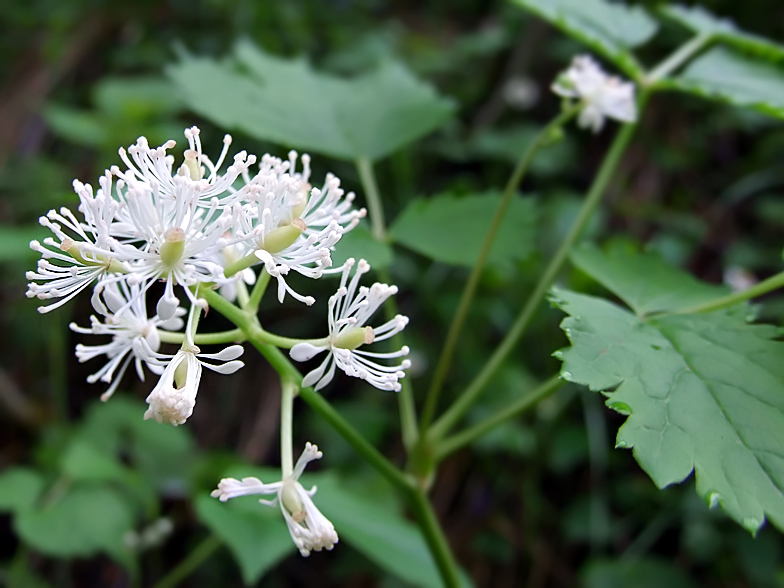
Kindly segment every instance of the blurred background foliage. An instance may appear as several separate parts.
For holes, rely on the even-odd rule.
[[[340,437],[303,406],[298,407],[294,435],[320,444],[327,456],[314,480],[342,539],[335,552],[300,559],[271,514],[251,502],[220,511],[206,496],[225,472],[249,475],[246,464],[277,465],[278,384],[274,373],[259,359],[229,379],[205,376],[196,411],[186,427],[174,429],[141,420],[142,402],[152,384],[129,379],[106,406],[96,400],[102,390],[84,382],[95,366],[76,363],[68,322],[87,323],[91,308],[86,296],[43,318],[25,296],[24,272],[36,262],[26,243],[43,234],[35,221],[50,208],[73,204],[72,178],[94,183],[105,168],[118,162],[117,149],[145,135],[154,146],[198,123],[207,153],[216,154],[224,131],[189,111],[166,71],[184,55],[224,59],[240,40],[250,40],[273,57],[305,57],[322,73],[341,77],[361,74],[393,59],[455,103],[455,116],[426,139],[399,149],[376,165],[385,207],[396,241],[415,230],[400,213],[414,197],[438,220],[440,199],[492,197],[535,132],[558,108],[548,84],[582,47],[522,10],[502,1],[394,2],[386,0],[184,1],[31,0],[4,4],[0,50],[0,297],[0,586],[108,586],[175,585],[168,573],[184,560],[197,562],[182,586],[373,586],[438,585],[427,562],[418,561],[418,539],[390,492]],[[627,451],[612,449],[621,416],[604,410],[600,398],[568,385],[540,406],[535,417],[511,422],[444,462],[431,496],[459,561],[477,586],[784,586],[781,535],[767,527],[755,538],[696,498],[691,482],[659,492]],[[776,119],[680,94],[656,95],[589,236],[622,247],[648,246],[706,281],[721,282],[726,269],[737,266],[761,279],[779,268],[784,224],[784,173],[778,159],[784,148],[784,129]],[[561,143],[540,154],[521,190],[535,197],[511,212],[520,222],[484,277],[479,299],[449,379],[462,382],[477,372],[548,258],[568,228],[613,132],[597,136],[569,131]],[[430,259],[426,250],[378,247],[357,230],[350,247],[389,267],[400,289],[400,310],[413,319],[407,342],[415,352],[411,376],[422,389],[469,270],[459,259]],[[539,314],[528,338],[469,417],[478,420],[559,367],[551,352],[567,343],[556,326],[563,316],[555,310]],[[328,392],[331,401],[385,453],[400,461],[396,399],[344,378]],[[784,7],[779,2],[714,0],[702,4],[746,29],[777,40],[784,36]],[[319,333],[324,318],[314,309],[312,324],[277,308],[270,329],[297,337]],[[639,55],[646,64],[688,38],[683,29],[667,22]],[[315,157],[314,177],[332,170],[349,190],[361,191],[355,169],[347,161]],[[265,143],[233,131],[235,148],[284,156],[289,145]],[[765,319],[781,324],[784,305],[774,298],[760,308]],[[561,279],[584,291],[598,288],[575,269]],[[205,326],[222,329],[221,317],[209,316]],[[636,3],[654,10],[656,1]]]

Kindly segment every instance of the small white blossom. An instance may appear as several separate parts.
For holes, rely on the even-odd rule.
[[[76,349],[76,356],[81,363],[105,354],[109,361],[99,370],[87,378],[88,383],[94,383],[99,380],[110,384],[109,388],[100,397],[104,402],[110,398],[118,386],[130,363],[133,359],[139,379],[144,381],[143,364],[153,359],[147,350],[157,352],[160,346],[159,327],[169,330],[180,330],[184,324],[179,316],[184,310],[168,321],[164,321],[157,316],[147,319],[146,300],[143,292],[139,293],[139,286],[128,286],[123,283],[111,283],[95,289],[93,296],[93,306],[104,318],[103,322],[94,316],[90,316],[91,326],[87,328],[71,323],[70,328],[79,334],[108,335],[112,337],[110,342],[99,345],[89,345],[77,344]],[[113,314],[127,306],[127,311],[119,315]],[[142,338],[146,344],[140,345]]]
[[[129,282],[144,284],[146,289],[159,278],[166,281],[165,292],[158,305],[158,313],[163,319],[171,316],[180,303],[174,293],[174,283],[182,286],[193,304],[199,303],[188,288],[203,282],[223,282],[223,267],[213,259],[224,248],[232,243],[226,232],[236,223],[240,208],[232,205],[247,194],[230,188],[232,183],[249,169],[256,158],[240,151],[223,176],[218,173],[232,139],[226,134],[224,148],[216,165],[202,154],[198,128],[194,127],[184,131],[190,147],[185,153],[185,161],[179,169],[174,169],[174,158],[166,152],[175,145],[173,140],[155,149],[150,148],[145,138],[141,137],[128,151],[120,149],[120,155],[127,167],[124,171],[114,165],[110,172],[118,178],[116,194],[123,204],[115,224],[115,234],[122,242],[116,253],[130,269]],[[205,177],[205,166],[210,176]]]
[[[335,294],[329,299],[328,318],[329,335],[324,344],[298,343],[290,351],[290,356],[297,361],[306,361],[325,350],[329,353],[320,366],[306,375],[302,382],[303,386],[315,386],[316,390],[321,389],[333,379],[336,365],[349,376],[361,378],[379,389],[399,391],[401,386],[398,380],[406,375],[402,370],[410,368],[410,361],[404,360],[398,364],[390,366],[379,364],[375,360],[398,358],[409,354],[409,347],[403,346],[399,351],[379,353],[360,350],[361,346],[387,339],[402,331],[408,322],[408,318],[400,315],[378,327],[365,326],[367,322],[386,299],[397,293],[397,287],[379,283],[373,284],[370,288],[358,285],[361,275],[369,271],[370,267],[365,260],[360,260],[349,284],[348,277],[354,262],[353,257],[344,265],[340,286]]]
[[[241,345],[232,345],[215,354],[202,354],[199,348],[187,341],[174,357],[147,351],[154,359],[150,359],[151,369],[155,370],[156,365],[160,374],[160,367],[165,366],[158,383],[146,399],[149,407],[144,415],[144,419],[154,419],[160,423],[169,424],[176,426],[183,424],[192,414],[195,404],[203,367],[222,374],[232,374],[242,367],[244,362],[236,360],[244,353]],[[202,360],[210,360],[225,362],[217,365]]]
[[[606,116],[624,122],[635,122],[637,117],[634,95],[634,84],[606,74],[590,56],[576,56],[567,71],[561,74],[552,85],[552,89],[556,94],[569,98],[581,100],[584,104],[578,117],[578,125],[583,128],[589,128],[596,132],[601,131]]]
[[[320,459],[322,455],[317,446],[307,442],[305,449],[296,464],[291,475],[278,482],[264,484],[257,478],[249,477],[238,480],[231,478],[223,479],[211,494],[215,498],[219,498],[223,503],[234,497],[253,495],[276,495],[272,500],[260,500],[261,503],[270,506],[279,506],[286,522],[292,539],[302,556],[307,557],[311,551],[332,550],[339,540],[333,525],[317,508],[312,499],[317,490],[315,486],[307,492],[298,481],[308,463],[313,460]]]
[[[52,231],[57,240],[51,237],[45,238],[43,244],[35,240],[30,243],[30,248],[41,254],[37,272],[27,272],[26,278],[34,281],[28,284],[27,297],[35,297],[41,300],[61,298],[58,302],[39,307],[39,312],[45,313],[60,307],[97,280],[118,281],[119,277],[110,278],[110,272],[124,272],[128,270],[115,257],[113,247],[117,244],[111,233],[112,223],[120,205],[111,198],[111,178],[108,173],[99,180],[101,187],[94,196],[91,187],[75,180],[72,185],[80,200],[79,210],[84,220],[79,220],[70,210],[64,207],[58,212],[53,209],[39,219],[40,224]]]
[[[309,305],[314,303],[313,297],[300,295],[288,285],[285,278],[291,270],[310,278],[319,278],[331,264],[330,251],[345,232],[351,230],[366,213],[365,209],[352,210],[353,193],[345,194],[341,188],[339,179],[328,173],[323,189],[313,188],[309,182],[310,171],[308,154],[302,156],[303,169],[301,173],[294,172],[298,153],[291,151],[287,162],[270,156],[263,157],[259,173],[247,183],[250,203],[243,206],[238,233],[246,235],[245,246],[264,264],[267,272],[278,281],[278,298],[282,302],[286,293]]]

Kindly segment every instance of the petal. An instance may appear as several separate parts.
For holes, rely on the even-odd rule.
[[[203,366],[213,371],[224,375],[233,373],[237,371],[245,365],[242,361],[231,361],[224,364],[218,365],[213,365],[206,363],[202,362]]]
[[[291,348],[289,353],[290,357],[296,361],[301,362],[307,361],[328,348],[326,345],[322,346],[317,346],[307,343],[298,343]]]
[[[221,361],[227,361],[236,359],[242,355],[245,349],[240,345],[232,345],[227,347],[218,353],[212,354],[199,354],[199,357],[209,359]]]

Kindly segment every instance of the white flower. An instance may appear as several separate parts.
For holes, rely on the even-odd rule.
[[[314,486],[307,492],[298,481],[308,463],[321,458],[322,454],[315,445],[307,443],[305,449],[296,464],[291,475],[278,482],[265,484],[256,478],[249,477],[238,480],[230,478],[221,480],[217,489],[210,494],[224,502],[232,498],[249,495],[276,495],[272,500],[259,500],[263,505],[274,506],[279,505],[289,530],[291,537],[302,556],[308,557],[311,551],[332,550],[339,540],[333,525],[318,509],[313,502],[312,497],[318,489]]]
[[[238,233],[246,236],[245,246],[264,264],[267,272],[278,280],[278,298],[282,302],[286,293],[307,304],[313,304],[314,298],[297,293],[286,283],[285,276],[292,270],[309,278],[319,278],[331,264],[330,251],[344,233],[352,229],[366,213],[365,209],[352,210],[353,193],[345,195],[338,178],[328,173],[323,189],[311,188],[309,181],[310,171],[308,154],[302,156],[303,169],[301,173],[294,172],[298,153],[291,151],[287,162],[270,156],[263,157],[259,172],[253,179],[247,178],[250,203],[242,207]]]
[[[636,105],[634,97],[634,83],[624,82],[616,77],[607,75],[590,56],[576,56],[569,69],[560,75],[551,87],[556,94],[566,97],[578,99],[584,103],[578,118],[578,125],[583,128],[591,128],[595,133],[602,129],[605,116],[624,122],[636,122]]]
[[[165,152],[175,144],[173,140],[155,149],[150,148],[143,136],[128,151],[131,157],[122,148],[119,154],[128,168],[123,172],[115,165],[110,171],[118,178],[116,194],[124,205],[119,213],[114,232],[122,242],[116,253],[130,269],[129,282],[144,283],[146,290],[156,279],[166,279],[165,292],[158,305],[158,314],[163,318],[169,318],[180,303],[173,291],[174,283],[185,287],[186,294],[194,304],[199,304],[188,287],[203,282],[220,282],[224,280],[222,266],[214,261],[219,251],[233,242],[225,234],[236,223],[240,205],[232,206],[246,195],[246,190],[237,191],[230,187],[255,161],[255,156],[247,156],[245,152],[238,153],[224,175],[219,175],[218,170],[226,155],[232,138],[226,134],[224,148],[216,165],[202,154],[198,128],[194,127],[184,131],[190,147],[185,153],[185,161],[179,169],[174,170],[174,158]],[[205,178],[205,169],[205,165],[210,175]]]
[[[231,233],[250,191],[250,185],[236,191],[232,185],[239,177],[244,178],[256,158],[241,151],[223,174],[218,173],[232,141],[228,134],[224,139],[224,147],[217,163],[213,164],[202,152],[198,129],[194,127],[185,131],[189,146],[184,155],[184,164],[175,169],[174,158],[166,152],[176,144],[172,140],[153,150],[143,136],[126,151],[120,148],[120,156],[126,166],[125,171],[114,165],[99,181],[100,188],[94,197],[90,186],[74,181],[74,187],[79,197],[81,218],[64,208],[41,218],[41,224],[53,231],[55,238],[31,242],[31,247],[42,255],[37,272],[28,272],[29,284],[27,296],[42,299],[63,298],[57,302],[40,308],[42,313],[58,307],[95,282],[101,285],[119,281],[143,286],[136,291],[140,296],[158,279],[166,280],[164,293],[157,306],[158,315],[164,320],[174,317],[180,302],[174,294],[174,284],[181,286],[193,304],[200,304],[189,288],[205,282],[224,283],[223,266],[215,261],[223,248],[245,238]],[[120,315],[130,307],[130,301],[113,314]]]
[[[163,370],[159,382],[146,399],[149,407],[144,416],[145,420],[152,418],[159,422],[176,426],[184,423],[193,411],[203,366],[222,374],[232,374],[244,365],[242,361],[235,361],[243,352],[242,346],[238,345],[229,346],[217,354],[202,354],[197,346],[187,343],[172,357],[156,353],[148,349],[147,353],[155,358],[150,360],[151,366],[167,366]],[[220,365],[208,363],[199,358],[227,362]],[[143,339],[139,344],[146,345]]]
[[[157,316],[147,319],[146,300],[143,292],[139,293],[139,286],[129,286],[124,283],[112,283],[96,288],[93,295],[93,306],[104,318],[103,322],[94,316],[90,317],[91,325],[88,329],[71,323],[70,328],[80,334],[111,335],[111,342],[99,345],[76,345],[76,356],[81,363],[105,354],[109,361],[99,370],[87,378],[88,383],[94,383],[100,380],[111,385],[101,396],[102,401],[108,400],[116,390],[131,361],[134,360],[137,374],[143,382],[145,378],[142,364],[153,359],[147,350],[157,352],[160,346],[158,327],[170,330],[180,330],[184,322],[177,316],[167,321],[162,320]],[[113,314],[127,305],[129,310],[119,315]],[[141,339],[145,340],[146,345],[140,345]],[[184,313],[183,309],[178,315]]]
[[[111,198],[111,178],[108,173],[99,180],[101,187],[94,197],[91,187],[75,180],[72,185],[80,200],[79,208],[84,220],[79,220],[70,210],[64,207],[58,212],[53,210],[38,219],[41,225],[51,230],[57,240],[50,237],[45,238],[43,244],[35,240],[30,243],[30,248],[41,254],[37,272],[27,272],[26,278],[43,283],[30,282],[26,296],[43,300],[63,298],[57,302],[38,308],[39,312],[45,313],[60,307],[97,280],[111,280],[108,276],[109,272],[124,272],[128,270],[115,257],[113,250],[115,242],[111,235],[112,223],[120,205]]]
[[[344,266],[340,286],[335,294],[329,300],[328,321],[329,335],[324,344],[298,343],[290,351],[290,356],[297,361],[306,361],[323,351],[328,351],[328,355],[319,367],[307,374],[302,383],[303,387],[315,385],[316,390],[321,389],[333,379],[336,365],[349,376],[361,378],[379,389],[399,391],[401,386],[398,380],[406,375],[402,370],[410,368],[410,361],[404,359],[400,364],[389,366],[381,365],[373,360],[398,358],[409,354],[409,349],[406,345],[396,352],[378,353],[360,350],[360,346],[387,339],[402,331],[408,322],[408,318],[400,315],[378,327],[364,326],[385,300],[397,292],[397,287],[379,283],[373,284],[370,288],[358,285],[361,275],[369,271],[370,267],[365,260],[360,260],[351,281],[347,286],[348,276],[355,261],[352,257]]]

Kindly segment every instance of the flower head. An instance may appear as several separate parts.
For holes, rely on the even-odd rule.
[[[99,181],[101,187],[95,195],[91,186],[74,180],[73,187],[80,200],[81,219],[64,206],[59,211],[51,210],[39,219],[40,224],[50,230],[54,236],[45,238],[43,244],[35,240],[30,243],[30,248],[42,255],[36,272],[27,272],[26,278],[33,281],[28,284],[27,297],[45,300],[60,298],[57,302],[39,307],[39,312],[45,313],[60,307],[97,280],[105,282],[118,281],[118,277],[112,277],[111,272],[120,273],[127,271],[126,267],[115,258],[114,251],[117,242],[112,235],[112,224],[120,206],[111,196],[111,177],[107,172]]]
[[[605,116],[624,122],[634,122],[636,118],[636,105],[634,97],[634,84],[606,74],[590,56],[576,56],[568,70],[559,76],[552,86],[552,90],[559,95],[580,100],[584,103],[578,118],[579,126],[598,132],[603,127]]]
[[[243,362],[236,359],[244,353],[241,345],[232,345],[215,354],[202,354],[199,348],[187,342],[173,357],[147,351],[152,357],[149,361],[152,366],[156,366],[161,374],[160,380],[146,399],[149,407],[144,415],[145,419],[154,419],[159,422],[176,426],[183,424],[193,412],[203,367],[222,374],[231,374],[244,366]],[[215,360],[226,363],[215,364],[209,363],[203,360]],[[145,341],[140,341],[141,346],[145,346]],[[162,374],[159,369],[164,366]]]
[[[266,155],[262,158],[259,173],[251,179],[247,177],[248,203],[243,206],[239,219],[238,235],[245,235],[245,244],[249,253],[255,255],[265,266],[268,273],[278,281],[278,300],[283,301],[286,293],[309,305],[314,303],[313,297],[300,295],[289,286],[285,278],[291,270],[310,278],[319,278],[331,264],[330,251],[345,232],[351,230],[366,213],[365,209],[352,210],[353,193],[346,194],[340,187],[340,179],[329,173],[321,190],[310,185],[310,158],[306,153],[301,157],[303,172],[295,172],[298,154],[292,150],[287,161]]]
[[[298,481],[308,462],[321,458],[322,454],[316,445],[307,443],[290,476],[285,476],[281,481],[267,484],[254,477],[249,477],[239,480],[228,478],[221,480],[217,489],[211,493],[212,497],[219,498],[223,503],[234,497],[253,495],[276,495],[272,500],[260,500],[261,503],[270,506],[279,506],[286,522],[292,539],[303,557],[308,557],[311,551],[331,550],[338,541],[338,537],[333,525],[317,508],[312,499],[318,489],[314,486],[308,492]]]
[[[235,224],[250,187],[234,190],[232,184],[255,163],[256,157],[240,151],[222,175],[219,171],[231,143],[230,135],[225,137],[223,150],[216,164],[202,153],[198,127],[185,130],[189,148],[184,152],[184,163],[176,168],[175,158],[166,152],[175,146],[173,139],[153,149],[143,136],[127,150],[119,149],[125,169],[113,165],[99,180],[100,187],[94,195],[91,185],[75,181],[74,188],[80,200],[78,215],[65,208],[50,212],[39,221],[54,234],[40,243],[34,240],[30,246],[41,254],[37,272],[28,272],[29,283],[27,296],[46,300],[56,298],[62,299],[39,309],[44,312],[57,308],[94,283],[100,288],[110,283],[121,282],[142,287],[134,290],[136,296],[141,296],[160,278],[167,283],[157,306],[158,315],[163,321],[173,318],[180,302],[174,293],[175,284],[181,286],[193,304],[199,303],[189,288],[204,282],[225,283],[222,265],[215,261],[224,247],[232,244],[235,236],[229,231]],[[119,316],[131,307],[132,299],[114,313]]]
[[[409,368],[411,363],[406,359],[395,365],[388,366],[377,363],[377,359],[393,359],[407,355],[410,349],[404,345],[400,350],[386,353],[369,352],[359,348],[365,345],[387,339],[402,331],[408,322],[408,318],[400,315],[378,327],[367,326],[367,322],[386,299],[397,293],[397,287],[375,282],[370,288],[358,285],[361,275],[369,271],[370,265],[364,260],[360,260],[350,283],[348,278],[355,261],[352,257],[344,265],[340,286],[337,291],[329,300],[328,321],[329,335],[323,344],[301,343],[294,345],[290,351],[290,356],[297,361],[306,361],[325,350],[329,353],[320,366],[306,375],[302,383],[303,387],[314,385],[317,390],[322,388],[332,380],[336,366],[350,376],[361,378],[379,389],[399,391],[401,386],[398,380],[406,375],[402,370]]]
[[[91,326],[87,328],[71,323],[70,328],[77,333],[97,335],[111,335],[111,342],[98,345],[86,345],[80,344],[76,346],[76,356],[81,363],[105,354],[109,361],[100,369],[86,379],[90,384],[99,380],[110,384],[109,388],[100,396],[104,402],[110,398],[118,386],[131,361],[135,362],[136,371],[140,379],[144,381],[143,364],[155,359],[148,351],[157,352],[160,346],[159,327],[168,330],[179,330],[184,325],[180,315],[184,313],[183,309],[174,317],[165,322],[157,316],[147,318],[145,294],[139,291],[139,285],[129,286],[122,282],[114,282],[96,288],[93,295],[93,305],[97,312],[104,317],[103,321],[91,315]],[[127,306],[127,311],[119,315],[114,313]],[[146,344],[141,344],[142,338]]]

